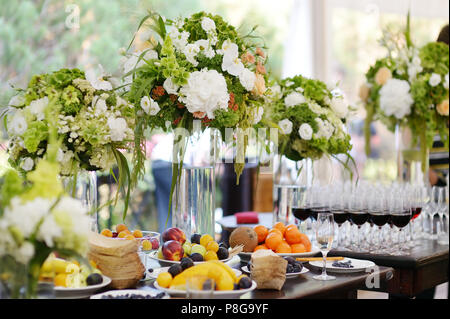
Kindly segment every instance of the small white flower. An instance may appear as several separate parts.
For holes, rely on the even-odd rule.
[[[303,94],[295,91],[286,96],[285,100],[284,100],[286,107],[291,107],[293,106],[302,104],[306,102],[306,99]]]
[[[8,124],[8,131],[11,135],[20,136],[20,135],[24,134],[28,127],[27,122],[24,116],[23,115],[22,111],[16,111],[14,115],[12,117]]]
[[[164,81],[163,86],[167,93],[170,94],[177,94],[179,87],[179,86],[173,83],[172,78],[169,77]]]
[[[160,110],[160,108],[157,102],[147,96],[145,96],[141,99],[140,104],[145,113],[153,116],[157,114]]]
[[[8,104],[10,106],[18,107],[24,105],[26,100],[24,96],[20,95],[16,95],[11,98]]]
[[[348,107],[347,103],[343,97],[342,96],[340,97],[333,97],[330,102],[330,107],[335,113],[339,118],[345,118],[348,114]]]
[[[25,158],[24,158],[21,164],[21,168],[26,171],[28,171],[32,170],[34,166],[34,162],[32,158],[28,157],[27,157]]]
[[[444,83],[444,88],[448,90],[449,90],[449,74],[448,72],[445,76]]]
[[[201,23],[202,29],[208,33],[209,33],[216,30],[216,27],[215,22],[211,19],[207,17],[204,17]]]
[[[299,129],[299,133],[300,137],[304,140],[311,140],[313,134],[313,130],[311,126],[307,123],[303,123],[300,127]]]
[[[260,106],[260,107],[255,108],[254,113],[254,118],[253,123],[254,125],[259,123],[262,119],[264,112],[264,108]]]
[[[107,122],[108,125],[110,129],[110,136],[112,141],[122,141],[126,138],[126,134],[128,130],[128,127],[125,119],[121,118],[109,118]]]
[[[190,35],[190,33],[186,31],[179,32],[178,28],[177,27],[170,29],[169,34],[168,34],[172,41],[173,45],[177,51],[182,52],[188,43],[188,39]]]
[[[212,58],[215,56],[215,52],[211,46],[210,42],[207,40],[199,40],[195,42],[195,45],[199,48],[199,52],[203,53],[206,57],[211,59]]]
[[[280,127],[283,134],[286,135],[290,134],[292,132],[293,124],[289,119],[284,119],[278,123],[279,128]]]
[[[107,110],[107,105],[105,100],[99,96],[94,96],[93,100],[92,101],[92,107],[94,110],[95,117],[96,116],[98,116],[102,114],[105,114]]]
[[[196,44],[192,44],[192,43],[186,45],[183,50],[183,54],[186,56],[186,60],[192,64],[193,66],[197,66],[198,65],[198,61],[196,61],[195,57],[196,57],[200,50],[198,46]]]
[[[20,262],[25,264],[29,262],[34,255],[35,254],[35,250],[34,245],[27,241],[25,241],[18,250],[15,251],[15,258]]]
[[[112,86],[111,83],[104,79],[105,75],[101,66],[100,67],[101,71],[100,75],[96,75],[98,74],[92,69],[90,69],[85,72],[86,78],[94,89],[99,90],[112,90]]]
[[[429,84],[430,86],[435,87],[440,84],[441,80],[441,76],[440,75],[436,73],[432,73],[431,77],[430,75]]]
[[[334,128],[330,122],[326,120],[322,120],[321,118],[316,118],[315,120],[318,125],[318,132],[315,134],[316,138],[320,138],[324,137],[325,139],[329,139],[332,135],[334,131]]]
[[[390,79],[380,90],[380,109],[388,116],[394,116],[398,119],[402,119],[406,115],[410,114],[412,105],[414,101],[410,93],[410,86],[408,82],[403,80],[395,79]]]
[[[42,121],[45,117],[45,109],[48,105],[49,101],[47,96],[44,97],[36,100],[31,101],[31,102],[28,108],[33,115],[35,115],[38,121]]]
[[[244,88],[248,91],[252,91],[255,85],[256,76],[253,72],[246,68],[243,68],[243,69],[239,75],[239,78],[240,82]]]

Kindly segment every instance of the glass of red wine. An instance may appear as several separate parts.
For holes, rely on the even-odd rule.
[[[404,244],[402,240],[402,231],[409,223],[411,219],[411,206],[408,200],[408,196],[401,190],[394,190],[389,197],[389,203],[388,201],[390,218],[392,225],[396,226],[398,230],[397,239],[397,244],[391,254],[396,255],[407,255],[408,253]]]
[[[390,216],[388,211],[385,188],[381,188],[376,190],[374,194],[368,198],[368,205],[369,221],[373,224],[371,246],[369,252],[377,254],[382,254],[386,253],[386,248],[385,241],[383,235],[383,228],[389,221]]]
[[[300,230],[304,233],[306,232],[305,225],[307,221],[310,216],[310,209],[308,201],[308,195],[309,193],[307,187],[300,187],[293,190],[291,200],[291,208],[293,216],[296,218],[297,224]]]
[[[353,250],[357,252],[367,252],[368,250],[366,247],[362,234],[362,227],[369,219],[369,215],[367,211],[366,200],[366,196],[362,188],[357,188],[352,192],[349,204],[349,218],[353,224],[357,226],[357,241],[353,246]]]
[[[338,237],[337,246],[339,250],[345,249],[346,243],[346,238],[345,234],[344,227],[342,227],[349,218],[349,214],[346,210],[345,203],[345,197],[343,192],[336,188],[335,187],[330,195],[330,208],[334,218],[335,223],[338,225]]]

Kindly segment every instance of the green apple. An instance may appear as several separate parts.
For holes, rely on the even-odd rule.
[[[206,253],[206,248],[203,246],[199,244],[193,244],[191,248],[190,254],[198,253],[204,257]]]
[[[182,246],[182,247],[184,250],[185,255],[189,256],[191,253],[191,245],[190,243],[186,241]]]

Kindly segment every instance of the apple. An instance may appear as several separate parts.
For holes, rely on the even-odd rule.
[[[152,245],[152,249],[158,249],[159,247],[159,242],[157,238],[156,238],[153,237],[149,239],[149,241],[150,241]]]
[[[175,240],[170,240],[166,242],[165,242],[162,247],[162,253],[165,260],[178,261],[180,261],[182,257],[183,259],[184,253],[184,251],[182,247],[181,243]]]
[[[186,236],[184,232],[180,229],[176,227],[173,227],[166,230],[162,233],[162,241],[165,242],[172,240],[178,241],[180,244],[184,244],[184,243],[186,240]]]

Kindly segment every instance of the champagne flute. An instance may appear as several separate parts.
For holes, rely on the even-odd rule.
[[[316,240],[318,244],[323,257],[323,267],[321,275],[317,275],[312,278],[323,281],[332,280],[336,279],[336,277],[327,275],[326,270],[326,258],[328,253],[331,249],[334,237],[334,221],[332,213],[318,213],[316,223]]]

